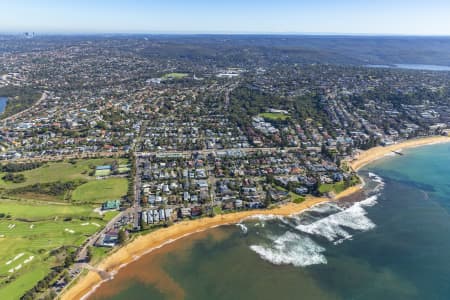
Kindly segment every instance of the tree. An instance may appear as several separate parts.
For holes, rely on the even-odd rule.
[[[15,183],[20,183],[25,182],[26,179],[24,175],[22,174],[18,174],[8,173],[1,178],[5,181],[9,181]]]
[[[63,275],[64,281],[67,283],[69,283],[71,279],[69,274],[67,270],[64,270]]]
[[[145,223],[144,218],[141,217],[140,220],[140,225],[142,231],[146,226],[146,221]]]
[[[70,254],[68,254],[65,258],[64,266],[67,268],[68,267],[73,264],[74,260],[72,255]]]
[[[269,184],[273,184],[275,181],[275,179],[273,175],[271,174],[267,174],[266,177],[266,183]]]
[[[89,246],[87,249],[86,257],[86,261],[87,261],[89,262],[92,258],[92,247]]]
[[[126,234],[125,230],[121,229],[118,234],[118,241],[120,245],[121,243],[121,245],[125,243],[127,237]]]
[[[266,208],[270,206],[272,203],[272,197],[270,191],[271,190],[267,190],[266,192],[266,196],[264,200],[264,205]]]

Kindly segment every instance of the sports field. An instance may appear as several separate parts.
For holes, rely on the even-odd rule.
[[[111,178],[99,180],[91,181],[80,186],[75,189],[72,194],[72,201],[86,203],[84,202],[95,203],[99,203],[103,202],[107,200],[112,200],[119,199],[126,195],[128,190],[128,180],[125,178]]]
[[[267,120],[272,121],[284,121],[291,117],[290,116],[282,113],[263,113],[259,114],[259,116]]]
[[[111,172],[110,170],[96,170],[95,173],[96,178],[97,176],[99,177],[108,176],[112,173]]]
[[[170,73],[169,74],[165,74],[165,75],[161,77],[164,79],[182,79],[188,76],[188,74],[184,73]]]

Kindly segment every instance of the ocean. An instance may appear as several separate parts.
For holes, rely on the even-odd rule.
[[[414,64],[395,64],[393,65],[366,65],[366,67],[375,68],[391,68],[404,69],[413,70],[432,71],[450,71],[450,66],[438,65],[434,65]]]
[[[450,299],[450,143],[405,150],[403,156],[394,155],[380,160],[361,170],[360,174],[366,181],[365,193],[358,202],[350,201],[320,204],[297,216],[289,218],[260,217],[236,225],[220,227],[184,238],[144,256],[120,270],[111,281],[104,282],[88,299],[312,299]]]

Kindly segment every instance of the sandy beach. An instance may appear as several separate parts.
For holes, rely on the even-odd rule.
[[[128,263],[144,255],[173,241],[187,236],[191,234],[219,226],[238,223],[244,219],[259,215],[268,215],[287,216],[298,213],[320,203],[330,201],[329,198],[308,197],[305,201],[299,204],[290,203],[273,209],[246,211],[221,215],[210,218],[206,218],[190,221],[184,221],[177,223],[172,226],[155,231],[147,235],[141,236],[112,254],[97,266],[95,269],[114,273],[123,265]],[[103,280],[95,271],[90,271],[86,276],[80,279],[78,283],[64,294],[61,299],[81,299]],[[340,198],[341,194],[334,198],[336,199]]]
[[[350,161],[349,165],[353,170],[357,171],[366,165],[377,160],[389,155],[393,154],[394,151],[400,151],[406,149],[418,147],[428,145],[442,143],[450,142],[450,137],[444,136],[432,136],[434,137],[429,137],[409,140],[399,143],[391,145],[384,147],[380,146],[372,148],[366,151],[361,152],[354,160]]]
[[[361,190],[363,186],[360,185],[349,188],[331,199],[327,198],[308,197],[305,201],[299,204],[290,203],[270,210],[261,210],[247,211],[216,216],[212,218],[204,218],[192,221],[185,221],[177,223],[170,227],[158,230],[146,235],[137,238],[125,246],[121,248],[109,256],[96,267],[97,270],[104,271],[114,274],[124,265],[144,255],[173,241],[187,236],[194,233],[199,232],[222,225],[238,223],[244,219],[259,215],[267,215],[288,216],[299,213],[317,204],[330,201],[336,201],[342,198],[347,197]],[[357,157],[348,164],[356,171],[362,167],[378,159],[390,154],[394,151],[437,143],[450,142],[450,137],[431,137],[406,141],[401,143],[385,147],[376,147],[360,153]],[[101,283],[102,279],[97,272],[91,271],[83,277],[72,287],[62,295],[61,299],[81,299],[87,295]]]

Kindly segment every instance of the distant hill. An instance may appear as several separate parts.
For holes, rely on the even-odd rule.
[[[359,36],[319,36],[271,35],[174,35],[172,36],[153,36],[145,37],[150,41],[156,42],[161,46],[168,48],[167,56],[197,56],[210,59],[228,57],[236,57],[238,53],[240,58],[245,57],[242,52],[244,48],[249,55],[253,53],[252,59],[271,59],[276,61],[304,63],[357,64],[355,65],[374,64],[430,64],[450,66],[450,37],[443,37]],[[156,48],[152,50],[160,52],[160,48]],[[151,49],[146,49],[151,53]]]
[[[220,64],[230,62],[237,64],[250,62],[255,64],[271,62],[290,63],[317,63],[361,65],[368,64],[429,64],[450,66],[450,37],[379,36],[324,36],[302,35],[107,35],[37,36],[32,39],[25,39],[14,36],[8,36],[2,35],[0,39],[9,43],[0,43],[0,52],[17,52],[33,50],[40,51],[71,46],[85,45],[90,42],[116,47],[122,51],[158,58],[171,58],[204,63],[209,61]]]

